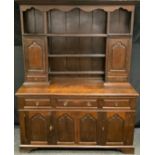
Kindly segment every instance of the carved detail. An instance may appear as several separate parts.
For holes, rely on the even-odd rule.
[[[43,67],[43,52],[42,48],[37,42],[33,41],[32,44],[31,43],[28,47],[28,52],[27,50],[28,54],[28,60],[29,64],[28,62],[29,69],[42,69]]]
[[[112,69],[116,70],[114,69],[119,70],[125,70],[126,68],[126,46],[121,42],[119,41],[115,43],[112,47],[112,58],[111,69],[114,70]]]
[[[114,143],[119,142],[123,142],[124,134],[124,121],[118,114],[114,114],[112,117],[108,118],[107,127],[108,125],[107,132],[108,130],[107,139],[107,143],[109,142]],[[115,129],[115,133],[114,131]]]
[[[31,140],[34,141],[46,141],[47,139],[47,121],[45,117],[38,113],[36,114],[30,118],[30,124],[31,130],[30,128]]]
[[[58,141],[61,142],[74,142],[74,135],[75,135],[74,131],[75,127],[74,125],[74,121],[68,114],[65,114],[61,115],[59,118],[58,116],[57,123],[57,131],[58,135],[57,135],[58,137]]]
[[[28,6],[29,5],[25,6],[21,6],[21,9],[23,12],[29,9],[34,8],[41,11],[45,12],[46,10],[46,12],[52,10],[52,9],[56,9],[67,12],[68,11],[72,10],[73,9],[78,8],[84,11],[89,12],[94,10],[99,9],[103,10],[107,12],[112,12],[117,9],[123,8],[125,10],[130,11],[130,12],[134,10],[134,7],[132,6],[125,6],[121,5],[117,6],[104,6],[100,5],[90,6],[86,5],[88,6],[74,5],[75,6],[69,5],[50,5],[38,6],[40,5],[36,6],[34,5]]]
[[[89,114],[87,114],[83,116],[80,120],[80,140],[84,142],[96,142],[96,137],[97,133],[96,129],[97,131],[97,121],[94,117]]]

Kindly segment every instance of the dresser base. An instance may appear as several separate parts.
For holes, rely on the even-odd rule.
[[[74,145],[70,146],[66,145],[20,145],[20,151],[23,152],[30,152],[36,149],[43,148],[51,149],[49,148],[58,149],[99,149],[112,150],[110,149],[120,151],[125,154],[134,154],[134,147],[132,146],[104,146],[96,145],[92,146],[84,145]]]

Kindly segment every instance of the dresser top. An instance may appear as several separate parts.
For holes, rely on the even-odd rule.
[[[138,96],[138,94],[134,88],[128,83],[112,83],[94,82],[87,82],[89,81],[83,82],[73,82],[75,81],[69,82],[64,82],[58,81],[60,82],[54,82],[52,83],[48,86],[28,86],[24,85],[19,88],[16,94],[17,96],[24,95],[82,95],[101,96]]]
[[[59,5],[64,4],[69,4],[74,5],[79,4],[83,5],[81,4],[87,4],[91,5],[96,4],[111,4],[109,5],[113,4],[111,5],[115,4],[113,5],[118,4],[135,4],[139,2],[141,0],[15,0],[17,3],[22,4],[28,4],[32,5],[39,4],[54,4],[58,5],[61,4]]]

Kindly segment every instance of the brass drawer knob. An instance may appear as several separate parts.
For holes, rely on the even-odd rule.
[[[36,102],[36,106],[39,106],[39,102]]]
[[[118,107],[118,103],[116,102],[115,101],[115,106]]]
[[[51,125],[50,124],[49,130],[52,131],[53,130],[53,126]]]
[[[104,131],[104,127],[102,127],[102,131]]]
[[[89,103],[88,101],[87,106],[90,107],[91,105],[90,101]]]
[[[64,106],[67,106],[68,104],[67,100],[65,103],[64,101]]]

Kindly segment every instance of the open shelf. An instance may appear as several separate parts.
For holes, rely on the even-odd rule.
[[[105,54],[49,54],[48,57],[78,57],[76,58],[81,57],[105,57]],[[59,53],[61,53],[60,51]],[[88,53],[87,51],[86,53]],[[100,51],[99,53],[101,53]],[[62,51],[62,53],[63,53],[63,52]],[[74,52],[73,51],[73,53],[74,53]]]
[[[44,23],[43,25],[44,21],[44,17],[42,12],[33,8],[32,8],[28,10],[23,13],[24,27],[24,32],[27,33],[36,33],[36,34],[40,33],[44,33]]]
[[[51,33],[69,33],[67,34],[73,33],[71,34],[79,33],[83,34],[84,33],[88,34],[97,33],[99,34],[104,33],[102,34],[106,33],[106,27],[107,17],[107,13],[102,10],[98,9],[93,11],[87,12],[84,11],[79,9],[80,8],[75,8],[75,9],[65,12],[58,10],[52,10],[48,11],[47,15],[48,25],[48,32]]]
[[[105,59],[101,57],[93,57],[95,58],[87,57],[82,57],[78,58],[70,57],[54,57],[53,59],[53,57],[49,59],[49,70],[52,71],[58,71],[62,72],[69,71],[73,72],[76,71],[74,72],[83,71],[104,71]]]
[[[81,74],[104,74],[104,72],[102,71],[49,71],[49,74],[57,74],[61,75],[64,74],[62,75],[69,74],[76,74],[74,75]]]
[[[105,54],[106,44],[106,38],[94,38],[88,37],[84,38],[80,37],[48,37],[48,47],[49,55],[54,54],[58,55],[59,54],[76,54],[80,55],[91,54]]]
[[[116,10],[115,11],[110,13],[110,33],[114,33],[121,34],[119,33],[126,34],[126,33],[129,34],[131,30],[131,28],[130,30],[131,26],[131,12],[128,12],[128,11],[121,8]]]

